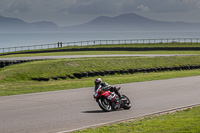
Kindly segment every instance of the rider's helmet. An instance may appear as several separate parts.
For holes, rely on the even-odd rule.
[[[96,86],[101,84],[102,83],[102,79],[101,78],[97,78],[97,80],[96,78],[94,82]]]

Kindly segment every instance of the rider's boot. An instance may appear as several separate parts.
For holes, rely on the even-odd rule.
[[[122,97],[120,93],[119,92],[116,93],[119,97],[120,100]]]
[[[121,95],[118,90],[121,88],[117,89],[116,86],[114,90],[115,92],[119,97],[120,100],[122,96]]]

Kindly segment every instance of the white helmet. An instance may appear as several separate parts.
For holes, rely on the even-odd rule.
[[[95,84],[96,85],[100,85],[102,83],[102,79],[101,78],[97,78],[97,80],[96,78],[94,82]]]

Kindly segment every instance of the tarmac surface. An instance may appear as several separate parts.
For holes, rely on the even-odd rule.
[[[120,91],[123,94],[127,95],[130,99],[132,103],[132,108],[129,110],[125,110],[121,109],[107,113],[102,111],[99,107],[97,103],[93,99],[93,88],[84,88],[49,92],[30,94],[10,96],[4,96],[0,97],[0,133],[14,133],[12,132],[20,133],[51,133],[73,131],[73,130],[86,128],[91,126],[95,126],[113,122],[123,120],[139,117],[164,111],[170,110],[193,105],[200,104],[200,76],[195,76],[193,77],[189,77],[172,79],[141,82],[124,84],[116,85],[122,87]]]

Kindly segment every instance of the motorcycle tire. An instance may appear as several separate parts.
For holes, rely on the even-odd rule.
[[[131,102],[127,96],[123,95],[122,94],[122,98],[126,98],[127,100],[128,101],[124,104],[123,108],[126,110],[127,110],[131,108]]]
[[[103,97],[101,99],[100,97],[97,101],[99,106],[102,110],[106,112],[110,112],[112,109],[111,104],[109,100]]]

